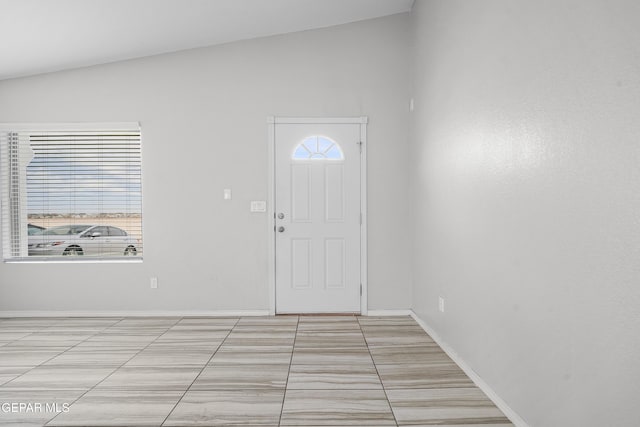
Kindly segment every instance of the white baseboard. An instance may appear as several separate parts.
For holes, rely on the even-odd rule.
[[[516,427],[529,427],[527,423],[513,410],[507,404],[460,356],[446,343],[442,339],[439,335],[422,320],[418,316],[413,310],[410,310],[410,314],[425,331],[465,373],[487,396],[505,415]]]
[[[412,310],[387,310],[381,309],[383,310],[368,310],[367,315],[368,316],[409,316],[412,314]]]
[[[208,310],[198,311],[185,310],[181,311],[0,311],[0,318],[48,317],[230,317],[253,316],[269,316],[269,310]]]
[[[143,310],[133,311],[117,311],[105,310],[90,311],[86,310],[82,311],[24,310],[12,310],[8,311],[0,311],[0,318],[51,317],[229,317],[252,316],[268,316],[275,315],[268,310],[215,310],[193,311],[189,310],[165,311],[147,311]],[[412,316],[412,310],[386,310],[369,310],[366,316]]]

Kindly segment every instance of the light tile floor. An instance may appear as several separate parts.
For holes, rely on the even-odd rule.
[[[280,316],[276,317],[210,318],[0,318],[0,425],[46,426],[415,426],[438,425],[475,426],[509,426],[509,421],[411,317],[317,316]]]

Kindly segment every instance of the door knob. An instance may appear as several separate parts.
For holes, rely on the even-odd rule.
[[[279,219],[284,219],[284,213],[280,213],[277,215]]]
[[[278,231],[282,233],[283,231],[284,233],[285,229],[283,226],[279,226],[281,227],[278,227]]]

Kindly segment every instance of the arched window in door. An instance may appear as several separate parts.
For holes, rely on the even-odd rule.
[[[312,136],[304,139],[296,148],[292,156],[294,160],[343,160],[344,156],[340,146],[335,141],[323,136]]]

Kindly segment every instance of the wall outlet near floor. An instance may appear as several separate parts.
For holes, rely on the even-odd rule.
[[[444,313],[445,311],[445,301],[443,297],[439,297],[438,300],[438,308],[440,312]]]
[[[158,278],[156,277],[151,277],[150,280],[150,288],[153,289],[157,289],[158,287]]]

